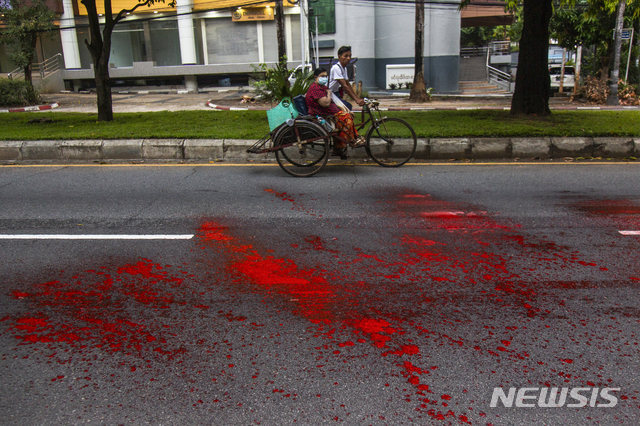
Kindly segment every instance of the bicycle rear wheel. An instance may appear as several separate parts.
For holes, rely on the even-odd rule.
[[[404,164],[411,159],[415,152],[417,144],[417,138],[415,133],[411,126],[403,120],[396,118],[387,117],[377,122],[374,122],[368,130],[366,136],[366,150],[368,155],[378,164],[385,167],[398,167]]]
[[[327,162],[329,155],[329,150],[331,138],[322,128],[313,122],[305,121],[296,121],[294,125],[285,127],[277,133],[274,143],[275,147],[281,147],[275,152],[278,163],[283,170],[289,174],[296,177],[306,177],[311,176],[321,170]]]

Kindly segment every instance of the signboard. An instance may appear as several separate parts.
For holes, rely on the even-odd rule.
[[[193,0],[193,10],[201,11],[218,10],[222,10],[231,8],[248,7],[261,7],[268,6],[275,8],[275,1],[268,1],[261,3],[257,0]],[[299,5],[299,0],[283,0],[283,7],[294,7]]]
[[[621,30],[621,40],[624,41],[628,41],[632,39],[633,35],[633,28],[625,28]],[[616,30],[614,28],[613,33],[613,39],[615,39]]]
[[[391,88],[390,84],[394,84],[396,88],[400,84],[413,83],[414,77],[414,64],[402,64],[398,65],[386,65],[386,83],[387,89]]]
[[[243,21],[257,21],[274,20],[274,15],[273,8],[267,6],[265,7],[255,7],[239,8],[232,13],[232,21],[238,22]]]

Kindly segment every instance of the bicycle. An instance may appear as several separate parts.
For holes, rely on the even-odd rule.
[[[327,130],[316,117],[305,115],[297,118],[288,120],[249,148],[246,152],[260,154],[274,152],[279,166],[290,175],[297,177],[309,177],[319,172],[327,163],[334,139],[346,142],[335,129]],[[409,161],[414,155],[417,145],[417,138],[414,130],[406,121],[397,118],[382,116],[378,101],[364,98],[365,103],[361,112],[361,122],[355,126],[358,131],[364,128],[367,124],[371,123],[366,132],[364,147],[369,157],[378,164],[384,167],[399,167]]]

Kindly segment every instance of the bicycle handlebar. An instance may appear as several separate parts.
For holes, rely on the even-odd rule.
[[[375,100],[369,99],[365,97],[366,98],[363,98],[364,103],[369,106],[377,106],[379,105],[379,101]]]

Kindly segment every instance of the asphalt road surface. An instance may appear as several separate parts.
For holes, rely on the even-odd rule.
[[[287,177],[277,166],[223,166],[219,165],[0,167],[0,423],[4,425],[92,424],[311,425],[328,424],[369,425],[534,425],[639,424],[640,236],[633,233],[640,230],[640,167],[635,164],[588,165],[578,164],[408,166],[396,170],[369,166],[330,166],[311,179]]]

